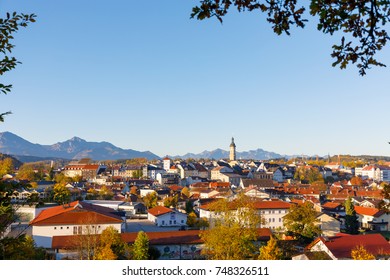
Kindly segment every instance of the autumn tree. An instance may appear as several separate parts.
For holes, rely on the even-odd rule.
[[[185,187],[181,190],[181,194],[187,198],[191,197],[190,196],[190,192],[188,188],[189,187]]]
[[[318,222],[317,217],[317,213],[311,203],[306,202],[303,204],[293,204],[290,209],[288,213],[284,217],[283,223],[286,229],[288,235],[292,235],[296,239],[303,243],[308,243],[312,241],[316,237],[321,234],[321,230],[317,224]]]
[[[73,181],[73,179],[72,178],[67,176],[63,173],[59,173],[54,176],[54,180],[56,183],[65,184],[72,183]]]
[[[135,260],[148,260],[149,258],[149,239],[145,232],[141,231],[138,234],[136,239],[132,247],[132,252],[134,261]]]
[[[230,201],[223,199],[214,202],[209,208],[213,215],[210,221],[210,228],[200,235],[204,242],[204,248],[201,253],[209,259],[216,260],[236,260],[249,259],[253,258],[256,251],[256,247],[255,242],[258,237],[258,228],[261,226],[262,220],[254,205],[252,200],[244,195],[240,195],[236,200]]]
[[[54,194],[53,198],[58,204],[62,205],[70,202],[71,194],[70,190],[63,184],[55,184],[53,188],[53,192]]]
[[[95,259],[95,254],[97,249],[99,245],[100,234],[99,229],[97,222],[96,216],[90,215],[80,221],[79,225],[75,226],[73,230],[74,236],[73,243],[69,245],[72,246],[77,252],[79,260],[91,260]]]
[[[16,176],[19,180],[23,180],[32,181],[35,179],[36,175],[32,165],[30,164],[23,164],[19,169]]]
[[[129,250],[129,246],[121,238],[120,234],[114,227],[110,226],[103,230],[99,237],[99,244],[93,257],[98,260],[103,260],[124,259],[128,259],[130,255]]]
[[[0,161],[0,177],[4,176],[6,174],[12,173],[14,169],[14,166],[12,158],[8,157],[1,160]]]
[[[173,195],[175,196],[169,196],[165,198],[163,202],[165,207],[171,207],[176,208],[178,203],[178,195]]]
[[[114,196],[114,195],[113,191],[106,186],[102,186],[99,191],[99,198],[103,200],[111,200]]]
[[[351,252],[351,256],[353,260],[375,260],[375,256],[366,250],[366,248],[362,245],[357,245]]]
[[[294,179],[302,181],[306,181],[310,183],[319,182],[323,182],[324,180],[321,174],[317,168],[316,168],[305,166],[301,167],[298,167],[294,175]]]
[[[270,240],[268,241],[266,246],[264,246],[260,247],[260,253],[258,259],[261,260],[278,260],[282,259],[283,255],[283,252],[279,247],[277,243],[277,240],[271,236]]]
[[[348,197],[345,203],[345,213],[346,211],[345,220],[345,229],[346,233],[353,234],[358,234],[359,232],[359,224],[358,217],[356,213],[354,205],[353,205],[351,197]]]
[[[382,193],[383,198],[379,205],[379,208],[387,213],[390,213],[390,184],[388,183],[384,183],[382,186],[381,195]]]
[[[223,19],[231,9],[235,8],[240,12],[260,12],[266,14],[266,20],[270,23],[273,30],[278,35],[285,34],[289,35],[293,26],[304,28],[308,20],[305,18],[308,13],[317,19],[317,27],[318,31],[331,35],[340,33],[340,43],[333,45],[331,55],[334,60],[332,67],[338,66],[342,69],[346,68],[348,64],[355,64],[359,70],[360,75],[366,75],[366,70],[374,66],[386,66],[375,59],[376,55],[386,44],[390,37],[387,32],[385,26],[390,19],[390,6],[388,1],[377,1],[373,0],[367,1],[345,0],[312,0],[298,4],[298,0],[278,0],[274,1],[262,0],[201,0],[199,5],[192,9],[191,17],[200,20],[216,17],[222,24]]]
[[[147,208],[149,209],[154,207],[157,206],[158,197],[156,192],[152,192],[150,193],[149,193],[145,196],[143,198],[144,203]]]
[[[194,227],[196,224],[198,218],[196,214],[194,212],[190,212],[192,213],[188,214],[187,219],[187,225],[190,227]]]
[[[352,177],[350,181],[351,185],[356,186],[362,186],[363,181],[362,181],[361,177],[353,176],[355,177]]]

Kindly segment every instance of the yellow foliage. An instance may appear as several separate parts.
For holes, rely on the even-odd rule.
[[[352,259],[357,260],[375,260],[375,256],[367,251],[363,245],[357,245],[354,250],[351,251],[351,255]]]

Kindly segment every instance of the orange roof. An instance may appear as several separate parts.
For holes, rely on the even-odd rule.
[[[210,182],[209,185],[210,188],[224,187],[226,188],[230,187],[230,182]]]
[[[175,212],[173,210],[163,206],[156,206],[156,207],[149,209],[148,212],[150,214],[157,217],[158,216],[166,214],[171,212]]]
[[[89,223],[100,224],[117,223],[121,223],[122,221],[119,216],[115,215],[113,210],[109,208],[90,204],[83,202],[75,201],[68,204],[58,206],[43,210],[37,217],[30,222],[30,225],[37,226],[53,225],[68,224],[84,224]]]
[[[331,202],[327,202],[322,205],[323,208],[334,209],[342,205],[339,203]]]
[[[259,202],[255,202],[255,207],[258,209],[289,209],[291,206],[291,204],[287,202],[281,201],[257,201]]]
[[[176,192],[182,190],[184,187],[176,185],[172,185],[168,187],[169,189]]]
[[[384,215],[384,211],[380,210],[376,208],[364,207],[360,206],[356,206],[354,207],[357,214],[361,215],[372,216],[377,217],[382,215],[383,213]]]

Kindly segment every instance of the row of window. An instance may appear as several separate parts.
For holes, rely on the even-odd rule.
[[[175,224],[177,224],[175,219],[172,223],[172,220],[170,220],[169,223],[170,225]],[[165,225],[165,221],[163,219],[161,223],[163,225]],[[184,224],[184,220],[181,220],[181,224]]]
[[[269,218],[269,223],[274,222],[275,222],[275,218]],[[279,222],[282,222],[282,218],[279,218]]]
[[[82,226],[73,226],[73,234],[82,234]],[[65,227],[63,226],[58,227],[54,227],[54,230],[57,230],[57,228],[60,230],[63,230]],[[91,229],[95,229],[95,227],[93,224],[91,227]],[[97,226],[96,227],[96,228],[100,229],[101,226],[99,225]],[[66,226],[67,231],[68,230],[71,228],[68,226]]]
[[[286,213],[286,210],[263,210],[262,209],[261,214],[271,214],[280,213],[278,214]]]

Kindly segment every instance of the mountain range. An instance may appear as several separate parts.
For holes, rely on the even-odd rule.
[[[289,157],[291,156],[281,155],[273,152],[269,152],[262,149],[239,152],[237,150],[236,155],[237,159],[245,159],[264,160],[280,158],[285,157]],[[197,154],[192,153],[188,153],[184,155],[180,156],[169,156],[172,158],[179,158],[186,159],[191,158],[198,159],[202,158],[207,159],[224,159],[229,158],[229,151],[221,149],[216,149],[211,151],[207,151],[207,150]]]
[[[63,142],[59,142],[52,145],[48,145],[34,144],[10,132],[2,132],[0,135],[0,152],[6,154],[18,156],[23,156],[47,158],[77,159],[86,158],[90,158],[94,160],[111,160],[137,158],[158,159],[160,157],[148,151],[142,152],[130,149],[121,149],[108,142],[89,142],[81,138],[75,137]]]
[[[46,159],[73,159],[90,158],[94,160],[112,160],[138,158],[159,159],[159,156],[149,151],[138,151],[130,149],[124,149],[117,147],[110,143],[106,142],[89,142],[78,137],[74,137],[66,141],[48,145],[34,144],[10,132],[2,132],[0,135],[0,153],[12,155],[24,162],[35,161]],[[291,156],[282,155],[272,152],[265,151],[262,149],[253,150],[236,153],[237,158],[247,159],[264,160]],[[198,154],[192,153],[188,153],[184,155],[168,156],[171,158],[180,158],[185,159],[192,158],[197,159],[201,158],[214,159],[221,159],[229,157],[229,151],[218,149],[210,151],[204,151]]]

